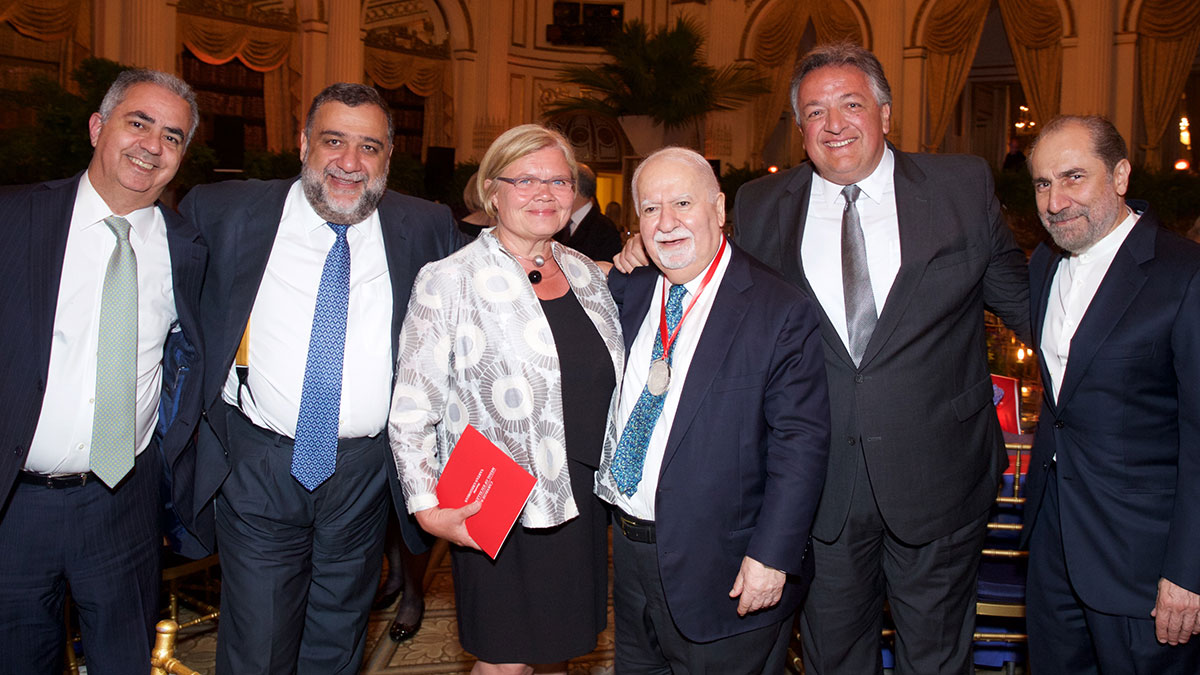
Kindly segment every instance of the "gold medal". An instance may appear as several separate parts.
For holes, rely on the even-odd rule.
[[[665,359],[660,358],[652,362],[650,367],[646,385],[649,392],[655,396],[662,396],[670,386],[671,370],[669,365]]]

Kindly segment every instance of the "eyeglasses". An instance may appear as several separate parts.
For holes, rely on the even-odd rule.
[[[574,192],[575,183],[572,179],[564,177],[555,177],[547,179],[540,179],[533,176],[526,175],[513,178],[499,177],[495,179],[509,184],[513,186],[518,195],[525,196],[531,195],[540,190],[543,185],[548,186],[551,192],[559,195],[570,194]]]

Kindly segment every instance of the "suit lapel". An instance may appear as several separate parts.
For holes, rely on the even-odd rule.
[[[37,189],[32,192],[30,200],[30,210],[25,219],[25,226],[30,228],[30,257],[32,306],[36,330],[48,339],[38,340],[40,362],[49,363],[50,337],[52,333],[66,244],[75,197],[82,173],[73,179],[45,189]]]
[[[714,301],[692,359],[675,414],[660,470],[660,476],[666,471],[678,449],[682,440],[710,389],[720,364],[724,363],[751,302],[745,295],[753,285],[745,252],[736,249],[731,251],[730,261]]]
[[[828,316],[824,307],[818,302],[804,271],[801,249],[812,185],[812,165],[806,163],[787,187],[790,197],[779,201],[778,227],[780,232],[781,252],[780,273],[798,286],[813,302],[818,311],[823,339],[846,364],[853,367],[850,355]]]
[[[624,298],[620,308],[620,318],[625,346],[626,362],[628,362],[629,353],[641,325],[650,307],[654,288],[659,275],[657,268],[648,266],[639,268],[629,275],[625,283]]]
[[[1042,330],[1049,302],[1049,296],[1054,276],[1064,255],[1051,248],[1048,244],[1042,243],[1030,260],[1031,328],[1033,342],[1031,346],[1041,355]],[[1043,383],[1051,383],[1050,375],[1044,358],[1039,358],[1039,370]],[[1056,403],[1049,387],[1045,387],[1045,402],[1053,408],[1057,409]]]
[[[205,247],[196,241],[198,232],[175,212],[160,202],[157,206],[163,215],[166,226],[169,254],[171,259],[172,281],[180,323],[186,327],[189,339],[196,340],[196,318],[192,313],[193,304],[191,300],[180,301],[181,294],[187,289],[199,289],[202,283]]]
[[[236,274],[233,281],[226,319],[225,343],[222,350],[222,363],[232,364],[253,307],[276,237],[287,195],[294,182],[282,181],[266,197],[249,206],[237,222],[226,224],[231,233],[226,250],[232,249],[237,251]]]
[[[405,217],[403,210],[390,207],[385,199],[378,209],[393,299],[391,330],[391,343],[395,349],[408,305],[403,299],[408,297],[417,270],[410,269],[413,265],[411,247],[405,245],[406,236],[403,224]]]
[[[894,183],[901,254],[901,265],[880,313],[879,319],[864,353],[862,364],[863,368],[878,354],[896,328],[910,303],[938,244],[938,234],[931,225],[931,201],[925,189],[925,175],[905,154],[893,148],[895,162]]]
[[[1151,216],[1147,213],[1133,228],[1119,249],[1086,311],[1071,341],[1069,356],[1058,398],[1058,408],[1064,407],[1087,370],[1099,346],[1103,343],[1134,300],[1146,281],[1146,274],[1140,266],[1153,258],[1157,230]]]

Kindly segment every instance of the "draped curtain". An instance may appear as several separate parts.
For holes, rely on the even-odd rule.
[[[264,106],[268,149],[276,153],[294,146],[290,139],[294,134],[288,70],[285,66],[294,47],[295,35],[293,31],[244,24],[181,12],[178,16],[179,39],[197,58],[206,63],[220,65],[236,58],[252,70],[264,73]]]
[[[1043,125],[1060,112],[1062,68],[1062,49],[1061,42],[1063,27],[1060,11],[1055,0],[998,0],[1019,80],[1026,96],[1034,120]]]
[[[82,3],[77,0],[0,0],[0,19],[9,22],[17,31],[29,37],[47,41],[69,38],[75,29]]]
[[[451,125],[448,87],[450,82],[449,71],[449,61],[422,57],[368,46],[365,51],[364,66],[369,78],[379,86],[390,89],[406,86],[415,93],[425,98],[423,146],[449,143]]]
[[[862,44],[864,40],[856,17],[842,0],[823,0],[815,3],[778,2],[769,10],[760,23],[763,27],[754,38],[751,57],[768,79],[771,89],[770,93],[758,97],[753,105],[753,130],[756,148],[764,147],[777,125],[780,109],[791,105],[788,99],[791,81],[797,59],[800,42],[810,19],[813,23],[817,41],[823,43],[844,40]]]
[[[1139,18],[1137,47],[1146,138],[1144,165],[1149,168],[1159,168],[1161,161],[1161,140],[1171,121],[1200,44],[1200,3],[1195,0],[1144,0]]]
[[[991,0],[939,0],[932,9],[924,33],[924,46],[927,52],[926,63],[926,96],[928,113],[928,140],[923,146],[931,152],[939,146],[949,123],[954,106],[964,87],[983,29]]]

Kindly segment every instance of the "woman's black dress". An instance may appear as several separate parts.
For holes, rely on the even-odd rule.
[[[606,506],[593,494],[593,477],[600,460],[610,399],[615,385],[612,359],[597,331],[571,291],[560,298],[540,301],[557,345],[560,363],[568,471],[579,516],[555,528],[525,529],[517,522],[494,562],[483,552],[457,547],[452,552],[459,633],[463,649],[489,663],[556,663],[591,652],[606,624],[607,574]]]

